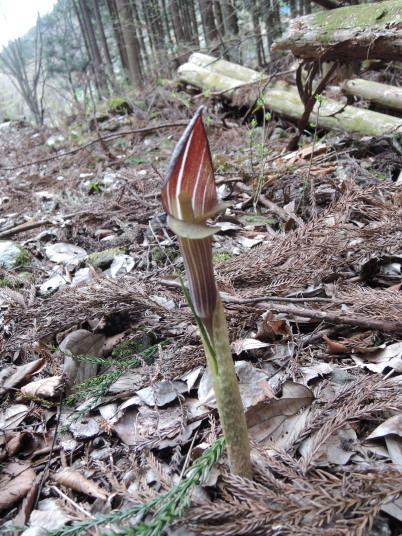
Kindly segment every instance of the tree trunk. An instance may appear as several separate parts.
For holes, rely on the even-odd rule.
[[[173,42],[171,34],[171,27],[172,27],[170,19],[168,15],[168,11],[167,7],[166,0],[161,0],[162,6],[163,19],[164,23],[164,28],[163,35],[166,37],[170,47],[169,50],[173,50]]]
[[[145,63],[147,63],[149,57],[153,55],[152,50],[152,46],[151,39],[149,39],[149,46],[147,46],[145,40],[143,32],[144,28],[144,25],[140,17],[140,11],[139,13],[140,4],[137,5],[135,1],[128,0],[131,20],[133,21],[132,24],[133,32],[137,46],[138,50],[139,59],[142,73],[145,69]],[[145,28],[145,33],[147,32]]]
[[[107,0],[107,4],[111,20],[116,43],[118,49],[121,65],[125,74],[129,72],[129,66],[127,54],[126,50],[124,45],[122,32],[116,6],[115,4],[115,0]]]
[[[198,26],[195,8],[195,2],[185,2],[184,0],[184,4],[188,12],[188,16],[190,21],[191,21],[191,27],[190,31],[191,33],[191,37],[190,42],[195,45],[193,46],[199,47],[200,45],[199,43]]]
[[[237,9],[235,4],[235,0],[222,0],[221,5],[223,18],[223,22],[225,30],[225,38],[230,40],[229,46],[227,47],[229,51],[229,58],[233,61],[239,63],[241,62],[240,53],[239,32],[239,28],[237,14]]]
[[[179,80],[203,90],[207,88],[211,91],[222,92],[223,96],[230,100],[237,98],[242,105],[252,106],[259,95],[257,85],[248,89],[244,87],[246,83],[239,78],[231,78],[237,71],[242,78],[250,79],[249,71],[254,73],[253,78],[260,80],[260,76],[258,72],[239,66],[223,60],[216,61],[213,57],[197,54],[195,59],[196,63],[192,62],[193,56],[190,57],[190,62],[181,66],[178,71]],[[402,119],[352,106],[346,106],[336,101],[325,98],[320,108],[317,116],[319,102],[310,116],[309,121],[315,123],[321,128],[349,132],[353,134],[378,136],[388,134],[402,132]],[[266,108],[278,114],[299,121],[304,112],[304,106],[300,99],[297,89],[282,82],[268,84],[263,94]],[[207,69],[198,65],[201,59],[207,64]],[[229,75],[221,74],[226,71]]]
[[[290,50],[297,58],[312,59],[318,58],[322,61],[343,61],[373,59],[395,60],[399,61],[402,56],[402,4],[400,0],[391,1],[374,4],[362,4],[355,6],[349,6],[326,12],[322,12],[298,18],[292,21],[287,35],[273,44],[271,50]]]
[[[183,22],[183,30],[184,38],[185,42],[191,44],[189,45],[198,46],[198,34],[197,27],[193,28],[193,21],[194,17],[192,15],[191,8],[193,8],[193,3],[189,3],[188,0],[178,0],[179,9],[181,14],[181,19]]]
[[[200,9],[206,44],[208,46],[214,46],[219,40],[219,36],[218,31],[216,27],[215,22],[213,7],[213,0],[199,0]]]
[[[36,46],[36,51],[34,65],[32,73],[25,57],[21,41],[19,38],[9,43],[7,47],[4,47],[3,51],[0,55],[2,62],[6,68],[3,72],[9,76],[12,83],[16,89],[20,94],[31,112],[37,125],[43,124],[44,114],[44,110],[42,104],[42,99],[38,95],[38,86],[42,72],[42,48],[41,41],[42,37],[40,25],[37,25]]]
[[[116,0],[116,5],[122,31],[124,43],[125,44],[128,58],[130,78],[132,84],[135,89],[141,89],[143,85],[141,68],[140,57],[136,38],[134,25],[129,6],[126,0]]]
[[[178,46],[185,42],[185,36],[183,26],[184,22],[182,18],[179,6],[179,0],[171,0],[170,4],[174,31],[176,42]]]
[[[101,96],[101,90],[98,79],[96,73],[94,63],[93,53],[90,46],[88,34],[87,29],[85,24],[78,4],[78,0],[73,0],[73,5],[74,9],[81,31],[89,63],[89,70],[91,79],[94,83],[99,99]]]
[[[265,56],[262,39],[261,33],[261,27],[259,15],[259,5],[255,1],[251,0],[246,0],[245,5],[246,9],[250,12],[252,19],[253,28],[255,43],[257,61],[260,68],[265,64]]]
[[[219,36],[221,40],[223,39],[225,31],[224,27],[222,10],[221,7],[219,0],[213,0],[213,6],[215,17],[216,25]]]
[[[101,16],[99,8],[98,1],[96,0],[92,0],[92,3],[95,16],[100,35],[105,61],[108,73],[112,81],[114,81],[114,73],[113,66],[108,45]]]
[[[266,28],[268,50],[270,50],[272,45],[276,38],[281,35],[281,24],[279,10],[279,3],[275,0],[266,0],[265,5],[265,9],[264,16]]]
[[[82,18],[87,34],[89,46],[94,66],[95,75],[98,81],[99,85],[102,90],[107,90],[107,85],[104,71],[100,53],[94,30],[89,9],[86,0],[79,0],[79,6]]]

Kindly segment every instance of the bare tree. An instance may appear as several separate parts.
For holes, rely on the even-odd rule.
[[[43,98],[44,84],[42,35],[41,20],[38,15],[32,58],[30,58],[27,50],[24,50],[23,44],[20,38],[13,40],[5,47],[0,55],[0,67],[3,73],[7,74],[10,78],[15,88],[19,92],[32,114],[37,125],[43,124],[44,118],[44,109]]]

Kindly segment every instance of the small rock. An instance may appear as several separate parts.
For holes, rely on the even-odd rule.
[[[65,137],[63,135],[59,134],[60,135],[53,135],[49,137],[46,141],[46,145],[49,147],[56,147],[61,145],[65,141]]]
[[[110,266],[117,255],[121,255],[122,253],[121,249],[117,248],[113,248],[101,251],[90,254],[87,260],[87,264],[96,267],[102,268],[106,268]]]
[[[280,127],[276,127],[273,131],[270,137],[271,140],[286,139],[290,137],[288,133],[282,128]]]
[[[121,97],[113,96],[115,97],[111,97],[108,103],[108,112],[114,115],[117,114],[130,114],[133,112],[133,108],[131,104],[125,98]]]
[[[17,267],[21,265],[31,264],[28,253],[25,248],[16,243],[12,241],[0,241],[0,266],[1,266],[7,269],[12,269]]]

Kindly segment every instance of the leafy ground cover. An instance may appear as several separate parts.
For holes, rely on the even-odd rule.
[[[329,133],[318,141],[307,135],[298,151],[285,151],[292,125],[274,118],[261,129],[256,122],[247,126],[216,104],[208,103],[208,128],[219,194],[230,206],[217,220],[222,229],[214,238],[214,263],[229,325],[233,352],[253,447],[254,481],[243,480],[228,473],[208,372],[198,334],[176,277],[183,264],[173,235],[168,231],[160,200],[162,182],[173,147],[191,114],[186,102],[159,92],[152,100],[152,114],[130,115],[95,123],[96,132],[83,129],[80,138],[15,122],[0,126],[1,154],[0,241],[13,243],[19,249],[11,261],[0,269],[2,323],[0,441],[2,526],[12,533],[29,525],[26,534],[108,534],[169,534],[394,535],[401,534],[402,401],[401,242],[402,234],[401,153],[392,139],[353,139]]]

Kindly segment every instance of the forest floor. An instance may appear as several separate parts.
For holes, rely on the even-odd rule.
[[[314,143],[312,133],[297,152],[286,152],[287,139],[272,134],[295,130],[292,125],[274,117],[265,127],[246,126],[218,104],[206,106],[212,122],[207,126],[219,194],[230,206],[218,221],[222,229],[214,238],[214,260],[219,288],[223,298],[243,401],[247,414],[255,475],[253,482],[230,475],[218,438],[222,435],[198,334],[176,276],[182,265],[175,238],[166,226],[159,194],[172,150],[197,104],[158,89],[147,112],[109,118],[74,142],[52,129],[38,130],[21,121],[0,125],[1,168],[0,239],[23,247],[15,266],[1,269],[0,299],[2,320],[0,440],[0,505],[3,529],[20,534],[16,527],[31,526],[24,534],[44,535],[47,528],[60,536],[71,534],[160,534],[169,523],[168,533],[178,535],[395,535],[402,534],[402,369],[402,201],[401,154],[387,139],[353,138],[330,132]]]

